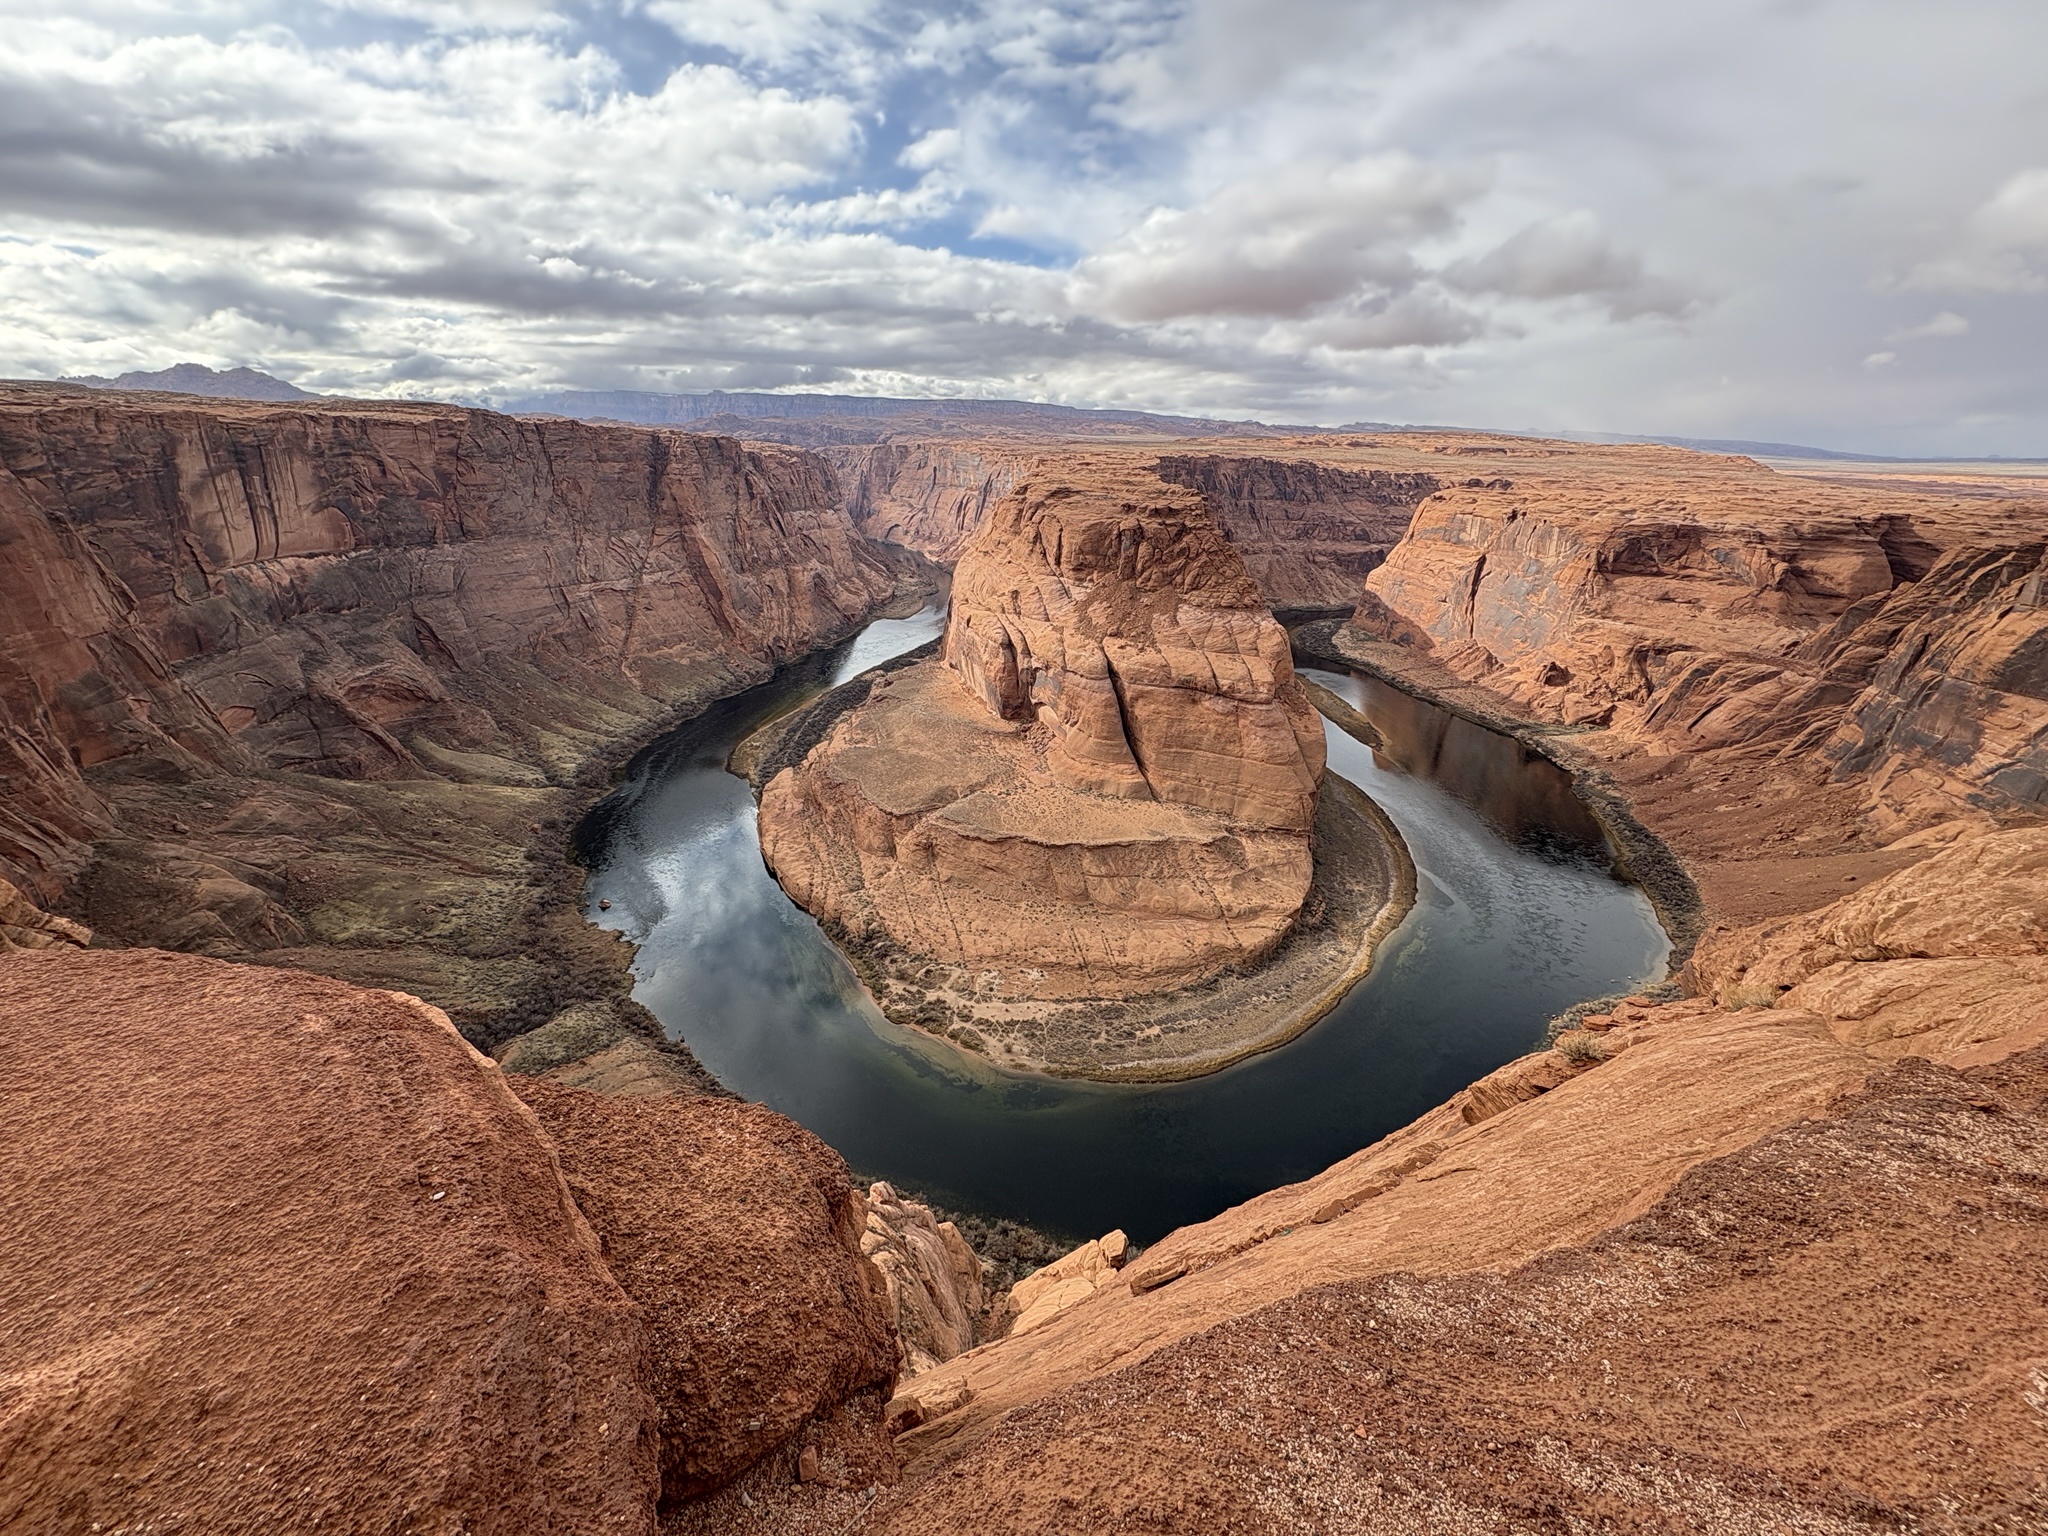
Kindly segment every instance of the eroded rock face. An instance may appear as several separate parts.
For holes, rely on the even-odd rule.
[[[68,945],[83,948],[91,942],[91,931],[75,922],[44,912],[10,883],[0,879],[0,951],[45,949]]]
[[[1265,611],[1259,590],[1197,499],[1105,478],[1094,484],[1071,472],[1030,483],[999,506],[956,570],[943,656],[993,717],[1040,723],[1049,734],[1047,764],[1058,784],[1110,797],[1190,804],[1250,825],[1305,832],[1312,821],[1324,750],[1320,723],[1293,673],[1286,635]]]
[[[1269,603],[1284,607],[1348,607],[1356,603],[1365,580],[1406,533],[1417,503],[1440,488],[1440,479],[1427,473],[1323,464],[1309,458],[1197,453],[1163,454],[1157,465],[1162,480],[1200,491]]]
[[[1117,998],[1183,986],[1269,951],[1289,930],[1312,878],[1309,837],[1324,758],[1320,724],[1292,671],[1286,637],[1193,495],[1081,470],[1021,487],[984,527],[958,569],[942,659],[887,675],[806,759],[767,784],[759,817],[764,855],[794,899],[846,935],[987,974],[1007,998]]]
[[[2048,509],[1792,486],[1749,462],[1645,448],[1543,456],[1536,445],[1503,448],[1505,474],[1453,483],[1421,503],[1407,536],[1369,577],[1354,627],[1358,634],[1420,650],[1534,718],[1612,731],[1622,743],[1670,754],[1771,746],[1788,762],[1823,764],[1838,778],[1866,784],[1878,835],[1898,836],[1947,818],[2048,804],[2048,619],[2041,574]]]
[[[2048,1031],[2048,828],[2034,826],[1977,835],[1819,910],[1785,920],[1708,934],[1694,957],[1693,971],[1702,989],[1726,1007],[1783,1009],[1821,1016],[1838,1038],[1881,1056],[1950,1054],[2032,1029]]]
[[[951,1221],[939,1221],[927,1205],[904,1199],[892,1185],[879,1181],[870,1187],[864,1203],[865,1228],[860,1249],[882,1274],[903,1353],[902,1374],[912,1376],[971,1349],[978,1341],[986,1300],[981,1262]]]
[[[49,897],[80,864],[79,846],[112,820],[99,783],[126,773],[156,778],[275,768],[356,780],[428,779],[534,788],[562,778],[592,748],[682,698],[728,691],[846,631],[893,588],[893,576],[846,519],[830,469],[809,455],[719,439],[422,405],[205,403],[15,386],[0,398],[0,741],[8,780],[26,791],[0,811],[0,872]]]
[[[943,565],[955,564],[995,504],[1008,494],[1038,456],[1028,445],[969,442],[926,441],[886,443],[823,449],[820,455],[833,464],[841,478],[847,510],[861,531],[870,537],[912,549]]]
[[[656,1485],[655,1408],[644,1372],[646,1320],[611,1275],[532,1114],[438,1012],[414,999],[300,974],[151,951],[84,952],[68,947],[0,957],[0,1096],[7,1126],[0,1151],[8,1197],[0,1211],[1,1526],[25,1530],[148,1528],[246,1532],[317,1528],[652,1533]]]
[[[858,1393],[885,1397],[896,1376],[897,1350],[881,1277],[861,1254],[865,1212],[840,1158],[813,1135],[761,1106],[707,1097],[613,1095],[511,1076],[558,1149],[562,1172],[621,1286],[645,1312],[649,1334],[650,1386],[658,1412],[661,1495],[670,1504],[719,1487]]]

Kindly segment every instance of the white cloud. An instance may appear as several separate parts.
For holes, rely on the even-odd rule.
[[[1965,316],[1944,309],[1917,325],[1901,328],[1888,334],[1887,341],[1954,338],[1968,334],[1971,324]]]
[[[0,3],[0,373],[113,372],[183,360],[258,364],[318,388],[453,395],[483,388],[783,386],[1014,394],[1303,420],[1406,419],[1814,440],[1919,451],[2041,452],[2048,339],[2048,101],[2037,81],[2048,21],[2037,0],[1952,0],[1936,26],[1918,0],[1733,0],[1693,10],[1596,0],[664,0],[80,0]],[[1847,367],[1878,339],[1913,366]],[[1900,312],[1903,290],[1946,296]]]
[[[2035,293],[2048,291],[2048,167],[2035,167],[2014,175],[1968,218],[1961,237],[1948,251],[1916,267],[1906,280],[1906,287],[1939,290]]]
[[[1874,370],[1886,367],[1898,360],[1896,352],[1887,350],[1870,353],[1863,359],[1862,367],[1867,370]]]

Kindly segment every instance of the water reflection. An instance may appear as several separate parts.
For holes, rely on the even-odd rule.
[[[1416,909],[1384,946],[1372,972],[1327,1019],[1292,1044],[1206,1079],[1144,1089],[1013,1077],[882,1019],[817,924],[785,898],[760,863],[750,792],[722,766],[734,741],[797,699],[933,637],[937,613],[872,625],[853,645],[721,706],[640,756],[620,789],[578,831],[591,866],[590,916],[638,942],[636,995],[727,1084],[788,1114],[833,1143],[857,1169],[953,1203],[1084,1235],[1122,1225],[1142,1242],[1273,1186],[1307,1176],[1420,1113],[1534,1042],[1547,1018],[1574,1001],[1636,984],[1659,971],[1667,945],[1641,892],[1615,879],[1559,771],[1507,739],[1335,673],[1316,677],[1372,717],[1389,738],[1383,757],[1329,726],[1330,767],[1381,802],[1409,842],[1421,887]]]

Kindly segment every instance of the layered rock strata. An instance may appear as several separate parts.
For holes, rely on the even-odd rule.
[[[483,1042],[538,1024],[591,993],[623,996],[626,981],[616,943],[592,936],[558,890],[561,823],[576,810],[578,775],[601,772],[619,747],[847,632],[896,589],[899,575],[845,517],[831,469],[811,455],[712,438],[420,405],[317,401],[278,405],[13,386],[0,390],[0,768],[0,877],[114,940],[265,959],[428,994]],[[526,863],[533,844],[546,844],[545,868]]]
[[[971,990],[994,1003],[1117,999],[1181,989],[1269,954],[1291,930],[1312,882],[1311,842],[1324,756],[1321,725],[1292,670],[1286,638],[1195,496],[1082,466],[1026,483],[997,509],[958,566],[942,657],[881,675],[802,760],[774,775],[761,796],[763,854],[791,896],[855,943],[909,954],[966,972]]]
[[[1451,483],[1421,503],[1406,538],[1368,579],[1353,633],[1419,651],[1534,718],[1613,734],[1618,745],[1669,754],[1768,748],[1790,766],[1821,765],[1837,780],[1859,783],[1874,831],[1895,837],[1945,819],[2048,805],[2048,612],[2042,590],[2048,508],[1849,491],[1785,481],[1753,463],[1652,448],[1546,453],[1543,445],[1505,442],[1493,467],[1508,471]]]
[[[1190,452],[1162,454],[1157,461],[1161,479],[1199,491],[1270,603],[1279,608],[1352,607],[1365,580],[1405,535],[1417,504],[1441,488],[1439,477],[1428,473],[1328,464],[1306,455],[1288,458]]]

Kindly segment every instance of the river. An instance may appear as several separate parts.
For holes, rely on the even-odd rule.
[[[1548,1019],[1569,1005],[1660,977],[1669,945],[1643,892],[1616,876],[1598,830],[1562,771],[1514,741],[1370,679],[1304,670],[1369,717],[1388,739],[1379,754],[1326,721],[1330,770],[1372,795],[1402,831],[1418,869],[1418,899],[1409,917],[1384,941],[1368,977],[1316,1026],[1286,1046],[1204,1079],[1158,1086],[1110,1086],[1007,1075],[882,1018],[819,926],[785,897],[760,860],[751,792],[723,763],[736,741],[791,704],[936,636],[944,615],[932,609],[909,619],[876,621],[857,638],[707,712],[637,756],[619,787],[579,827],[590,918],[637,944],[635,996],[726,1085],[801,1122],[839,1150],[854,1168],[956,1208],[1010,1217],[1078,1238],[1121,1227],[1142,1243],[1271,1188],[1315,1173],[1439,1103],[1478,1076],[1535,1046]]]

